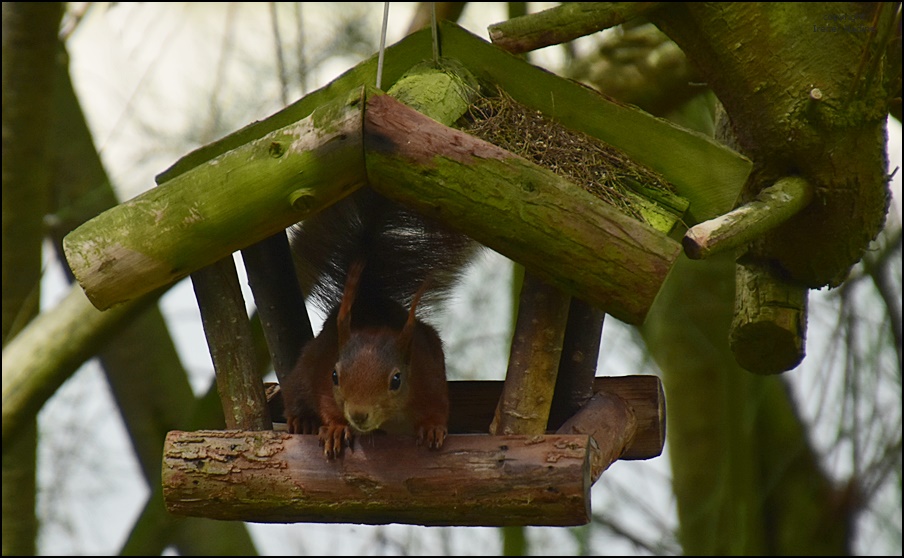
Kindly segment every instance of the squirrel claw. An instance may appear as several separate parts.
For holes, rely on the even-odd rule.
[[[286,423],[288,432],[292,434],[314,434],[318,432],[319,427],[319,423],[309,418],[295,416],[291,417],[288,417]]]
[[[344,445],[352,449],[352,434],[348,425],[326,425],[320,427],[319,434],[320,443],[324,448],[324,455],[328,458],[341,457]]]
[[[442,447],[447,433],[447,428],[444,426],[422,426],[418,428],[417,439],[417,445],[425,445],[430,449],[438,449]]]
[[[302,420],[298,417],[287,417],[286,423],[287,427],[287,431],[291,434],[302,433]]]

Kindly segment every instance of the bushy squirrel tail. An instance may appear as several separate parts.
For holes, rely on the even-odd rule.
[[[358,283],[358,292],[371,297],[387,297],[407,307],[424,282],[429,278],[430,288],[423,296],[421,305],[429,308],[445,298],[479,248],[476,242],[394,202],[366,187],[293,227],[290,237],[302,291],[327,313],[342,300],[345,281],[350,267],[354,261],[366,261]]]

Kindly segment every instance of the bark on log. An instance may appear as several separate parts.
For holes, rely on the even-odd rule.
[[[584,407],[557,430],[557,434],[588,434],[592,441],[590,454],[591,466],[591,482],[595,483],[600,476],[612,463],[620,458],[631,444],[637,431],[637,421],[635,413],[625,401],[616,395],[605,392],[598,392],[586,403]]]
[[[550,411],[550,423],[560,424],[577,412],[594,394],[593,386],[600,349],[602,330],[605,316],[604,312],[579,299],[572,298],[570,305],[554,395]]]
[[[308,522],[384,524],[397,522],[424,525],[464,525],[475,526],[538,525],[561,526],[586,524],[589,520],[589,486],[588,437],[583,435],[508,436],[450,435],[441,450],[433,451],[415,445],[412,438],[388,436],[366,436],[356,439],[354,450],[335,460],[326,460],[315,435],[293,435],[277,432],[209,431],[187,432],[173,431],[167,437],[164,455],[163,488],[167,509],[174,514],[257,522]]]
[[[791,284],[777,276],[774,271],[763,265],[747,261],[739,261],[736,268],[735,312],[729,336],[731,349],[738,364],[746,370],[759,374],[776,374],[795,368],[804,359],[807,322],[808,288]]]
[[[282,382],[295,365],[303,345],[314,336],[313,331],[298,283],[286,232],[282,231],[269,238],[242,250],[242,257],[273,365],[278,380]]]
[[[208,345],[216,373],[217,387],[223,408],[227,429],[263,430],[272,428],[262,381],[255,371],[255,353],[252,345],[251,330],[233,259],[231,256],[195,272],[191,277],[199,308]]]
[[[504,387],[490,429],[490,434],[510,434],[533,435],[545,432],[554,393],[571,297],[535,277],[529,272],[525,272],[519,300],[518,312]]]

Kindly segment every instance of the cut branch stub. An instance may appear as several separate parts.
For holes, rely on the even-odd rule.
[[[70,267],[93,304],[101,310],[173,282],[240,249],[268,237],[345,196],[366,182],[361,148],[361,89],[340,100],[321,107],[307,118],[238,147],[181,174],[166,183],[105,212],[73,231],[64,240],[64,248]]]
[[[257,522],[294,522],[494,526],[515,525],[565,526],[586,524],[590,519],[588,439],[587,435],[500,436],[450,435],[441,450],[432,451],[415,444],[413,437],[358,436],[353,451],[346,451],[341,459],[325,461],[316,436],[274,432],[210,431],[188,432],[173,431],[168,434],[164,449],[163,489],[166,508],[174,514]]]
[[[886,126],[889,93],[900,70],[900,58],[885,58],[886,46],[880,38],[896,31],[898,3],[863,4],[860,13],[870,24],[870,33],[833,33],[830,41],[821,33],[802,33],[802,22],[812,16],[812,6],[802,3],[670,3],[648,15],[686,54],[725,108],[737,148],[757,163],[742,195],[743,200],[754,198],[762,188],[791,172],[806,179],[813,186],[814,200],[807,207],[751,244],[750,255],[759,261],[768,261],[793,282],[812,288],[839,286],[882,228],[888,206]]]
[[[573,295],[588,301],[623,321],[640,324],[681,249],[677,243],[657,231],[622,214],[576,186],[548,171],[493,145],[456,130],[441,125],[383,94],[369,94],[365,117],[365,145],[367,172],[372,186],[382,194],[457,229],[493,249],[521,263],[544,280]]]
[[[756,199],[721,216],[696,225],[688,230],[683,240],[683,244],[686,254],[692,259],[701,259],[751,242],[761,237],[805,208],[813,198],[813,189],[807,181],[799,177],[785,177],[759,192]]]
[[[776,374],[795,368],[805,357],[808,288],[793,284],[782,279],[766,266],[748,261],[740,261],[736,267],[736,282],[735,309],[729,337],[732,351],[738,364],[748,371],[760,374]]]

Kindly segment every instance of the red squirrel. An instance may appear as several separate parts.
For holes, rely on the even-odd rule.
[[[369,189],[363,189],[304,222],[293,231],[293,246],[303,287],[329,313],[319,334],[303,347],[297,364],[282,387],[289,433],[318,433],[327,458],[340,457],[345,446],[351,447],[354,435],[380,430],[395,434],[415,435],[417,443],[436,450],[442,446],[447,433],[449,406],[442,341],[435,329],[415,316],[422,299],[439,298],[449,289],[473,250],[471,241],[385,199]]]

